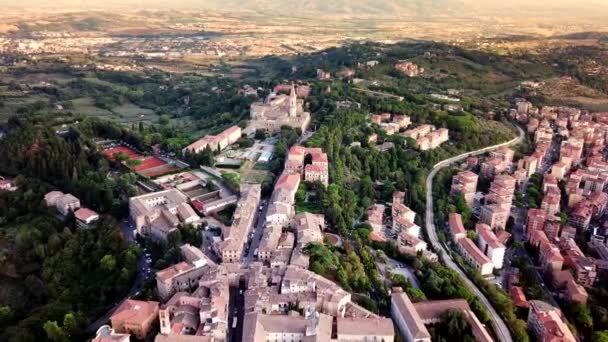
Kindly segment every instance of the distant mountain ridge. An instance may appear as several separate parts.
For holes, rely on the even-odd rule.
[[[94,0],[23,0],[17,2],[13,0],[0,0],[0,5],[10,8],[70,8],[74,9],[107,8],[160,9],[193,10],[208,10],[216,12],[239,12],[266,16],[305,16],[318,17],[322,16],[345,17],[381,17],[385,18],[408,17],[446,17],[495,16],[499,18],[503,16],[544,17],[548,16],[559,17],[570,17],[583,16],[596,17],[608,15],[608,1],[604,0],[440,0],[279,0],[179,0],[175,1],[163,0],[108,0],[101,2]]]

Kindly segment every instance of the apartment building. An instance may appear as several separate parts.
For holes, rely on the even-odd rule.
[[[455,175],[452,179],[451,190],[451,194],[460,193],[462,194],[468,206],[472,208],[474,204],[475,195],[477,187],[478,179],[478,175],[470,171],[462,171]]]
[[[576,340],[574,336],[562,318],[562,314],[560,310],[545,302],[534,300],[530,302],[530,308],[527,322],[529,328],[536,337],[538,341],[547,342],[555,341],[570,342],[575,342]]]
[[[503,266],[504,256],[505,258],[506,247],[501,243],[488,225],[482,224],[476,224],[476,230],[478,234],[478,246],[481,251],[489,258],[496,269],[501,269]]]
[[[436,127],[432,125],[422,125],[415,128],[406,131],[402,134],[407,138],[414,139],[416,148],[423,151],[432,149],[436,148],[445,142],[449,141],[449,131],[444,128],[436,129]]]
[[[479,249],[471,239],[466,237],[460,239],[457,241],[458,247],[465,261],[475,268],[483,276],[488,276],[492,275],[494,269],[494,265],[490,259]]]
[[[456,213],[450,213],[448,217],[448,224],[452,237],[455,242],[459,241],[461,239],[466,238],[467,234],[463,224],[461,215]]]

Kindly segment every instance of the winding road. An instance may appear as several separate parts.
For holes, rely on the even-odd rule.
[[[509,146],[520,143],[524,139],[525,133],[519,126],[516,126],[519,132],[519,136],[507,142],[495,145],[449,158],[440,162],[435,165],[429,174],[426,181],[426,210],[425,221],[427,234],[430,242],[436,252],[441,251],[440,257],[445,265],[458,273],[463,279],[465,283],[481,301],[491,315],[494,330],[499,340],[503,342],[511,342],[513,341],[509,330],[503,319],[496,311],[490,302],[477,286],[468,278],[464,272],[454,261],[442,243],[440,243],[435,229],[433,213],[433,180],[435,176],[442,168],[446,167],[455,162],[463,160],[470,156],[479,155],[499,148],[505,146]]]

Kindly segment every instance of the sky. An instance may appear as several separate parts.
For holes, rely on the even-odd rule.
[[[299,0],[136,0],[106,0],[101,2],[97,0],[0,0],[0,6],[16,9],[48,8],[65,9],[112,9],[116,8],[145,9],[211,10],[216,11],[239,12],[244,11],[262,14],[301,15],[341,14],[355,16],[370,14],[386,16],[441,16],[445,15],[464,16],[471,14],[479,15],[534,16],[597,16],[608,15],[608,0]]]

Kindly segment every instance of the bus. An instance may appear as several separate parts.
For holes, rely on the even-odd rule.
[[[233,318],[232,329],[236,329],[237,325],[237,321],[238,321],[237,317],[235,317]]]

